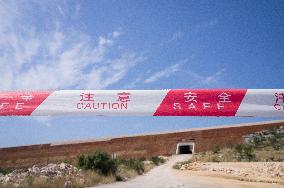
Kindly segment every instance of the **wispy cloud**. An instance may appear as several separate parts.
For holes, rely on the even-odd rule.
[[[218,24],[219,21],[216,17],[215,19],[207,20],[209,21],[202,22],[194,26],[194,30],[195,32],[199,32],[203,30],[206,30],[212,27],[213,27]]]
[[[205,78],[202,82],[205,84],[210,84],[218,81],[225,71],[225,70],[224,68],[219,70],[213,74],[206,77]]]
[[[178,63],[165,68],[166,69],[157,72],[152,75],[143,82],[146,83],[152,83],[157,81],[163,78],[166,78],[170,76],[174,73],[180,71],[182,65],[188,61],[186,58],[185,60],[183,60]]]
[[[167,40],[164,41],[160,44],[161,46],[166,45],[170,43],[175,42],[183,38],[184,37],[184,33],[182,31],[178,31],[174,33],[173,33],[171,37]]]
[[[198,73],[192,71],[188,71],[186,72],[191,79],[191,83],[190,84],[192,88],[197,87],[213,87],[217,85],[218,87],[220,84],[220,82],[221,78],[225,72],[225,69],[223,68],[207,76],[204,76]]]
[[[44,32],[40,30],[34,25],[26,25],[26,21],[17,19],[29,13],[22,12],[16,4],[8,4],[2,3],[0,6],[1,17],[9,21],[0,21],[0,73],[1,77],[0,90],[9,90],[20,89],[24,90],[33,89],[39,90],[44,89],[56,89],[77,88],[102,89],[107,87],[120,81],[128,72],[132,68],[138,63],[144,61],[144,57],[136,53],[125,50],[110,58],[107,53],[117,48],[116,42],[123,34],[117,30],[110,33],[98,36],[97,39],[93,38],[86,33],[81,32],[75,28],[67,29],[57,20],[52,24],[52,28]],[[64,6],[56,5],[60,14],[65,15]]]
[[[140,84],[143,83],[142,75],[140,74],[137,78],[125,86],[125,89],[132,89],[135,88],[140,82]]]

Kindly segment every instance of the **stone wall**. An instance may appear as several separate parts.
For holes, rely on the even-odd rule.
[[[174,132],[161,133],[144,135],[130,136],[114,138],[98,140],[88,140],[79,142],[59,143],[44,144],[6,148],[0,148],[0,167],[4,168],[11,167],[27,167],[36,164],[45,164],[53,162],[54,163],[65,161],[74,163],[78,155],[90,153],[97,150],[102,150],[111,154],[115,153],[118,157],[125,158],[131,158],[148,157],[160,155],[170,155],[175,154],[177,143],[184,142],[195,142],[195,152],[211,150],[214,144],[221,146],[219,148],[230,146],[244,141],[243,136],[255,132],[267,129],[271,127],[284,125],[284,121],[274,121],[272,122],[267,122],[235,125],[209,128],[186,130]]]

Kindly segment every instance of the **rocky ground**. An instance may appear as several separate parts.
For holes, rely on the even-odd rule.
[[[284,183],[284,162],[223,162],[217,163],[209,162],[205,163],[199,162],[191,162],[193,163],[188,163],[181,165],[180,170],[186,170],[204,172],[208,172],[212,175],[225,176],[225,177],[248,181],[262,182],[277,183]]]
[[[66,177],[70,176],[74,177],[75,176],[79,177],[82,176],[81,171],[81,170],[69,164],[65,163],[60,163],[62,164],[49,164],[46,166],[42,166],[42,167],[34,165],[33,167],[26,169],[17,169],[6,175],[0,174],[0,184],[9,184],[15,186],[13,187],[18,187],[23,181],[29,177],[33,176],[34,177],[40,177],[48,179],[51,179],[57,177]],[[69,187],[70,182],[66,181],[65,186],[65,187]]]
[[[179,171],[171,167],[178,162],[187,161],[192,157],[189,155],[179,155],[170,157],[166,163],[155,168],[149,172],[143,175],[128,179],[127,177],[125,182],[118,182],[114,183],[115,179],[104,181],[101,179],[95,181],[101,183],[93,183],[87,184],[106,188],[117,187],[127,188],[136,187],[153,187],[170,188],[179,187],[201,188],[210,186],[210,188],[218,188],[222,187],[231,188],[242,187],[276,188],[283,187],[284,183],[284,162],[225,162],[219,163],[183,162]],[[5,175],[0,175],[0,187],[8,183],[14,187],[27,187],[29,186],[22,186],[21,182],[28,182],[29,177],[39,177],[49,180],[47,181],[58,178],[62,178],[64,181],[59,184],[50,186],[51,187],[71,188],[78,187],[88,187],[86,183],[86,175],[84,172],[69,164],[62,163],[60,164],[49,164],[45,166],[34,166],[25,170],[19,169]],[[29,187],[40,187],[39,185],[43,185],[45,188],[46,180],[40,184],[34,184]],[[77,185],[70,179],[68,177],[77,178]],[[131,171],[123,172],[123,169],[117,173],[125,175]],[[90,174],[92,177],[96,174]],[[244,181],[237,181],[239,180],[246,180]],[[144,163],[150,163],[149,161]]]
[[[100,175],[94,171],[88,171],[79,169],[76,167],[66,163],[61,163],[59,164],[49,164],[45,166],[39,166],[35,165],[30,168],[26,169],[17,169],[5,175],[0,173],[0,188],[4,187],[5,188],[23,187],[27,188],[34,187],[66,188],[85,187],[102,184],[115,182],[116,181],[126,181],[138,175],[140,175],[133,169],[129,169],[121,164],[118,168],[115,176],[113,175],[106,176]],[[144,167],[144,174],[150,170],[155,166],[152,161],[143,161]]]

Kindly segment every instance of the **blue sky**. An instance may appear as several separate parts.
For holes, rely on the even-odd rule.
[[[17,90],[48,90],[71,89],[158,89],[181,88],[283,88],[284,60],[284,1],[140,1],[114,1],[102,0],[100,1],[0,1],[0,91]],[[267,120],[273,120],[266,118],[214,118],[182,117],[103,117],[74,116],[70,117],[0,117],[0,147],[13,146],[82,139],[173,130]]]

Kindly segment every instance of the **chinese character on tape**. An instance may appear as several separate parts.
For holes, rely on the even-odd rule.
[[[274,108],[277,110],[284,110],[284,93],[275,93],[275,101]]]
[[[117,101],[119,101],[123,103],[125,102],[129,102],[130,100],[130,93],[124,92],[116,94],[118,95],[118,97]]]
[[[184,93],[185,102],[193,102],[197,103],[197,93],[191,92],[186,92],[188,93]]]
[[[230,103],[231,101],[229,97],[232,96],[224,92],[223,92],[217,97],[219,98],[219,102],[222,103]]]
[[[34,96],[30,93],[26,93],[22,95],[21,94],[20,98],[26,101],[26,102],[33,99]]]
[[[15,108],[15,110],[23,110],[24,107],[28,107],[23,105],[26,103],[23,103],[17,102]]]
[[[0,103],[0,110],[2,110],[8,107],[10,103],[4,102],[5,103]]]
[[[81,101],[90,101],[88,102],[94,101],[94,94],[90,93],[81,93],[80,97],[81,96],[80,102]]]

